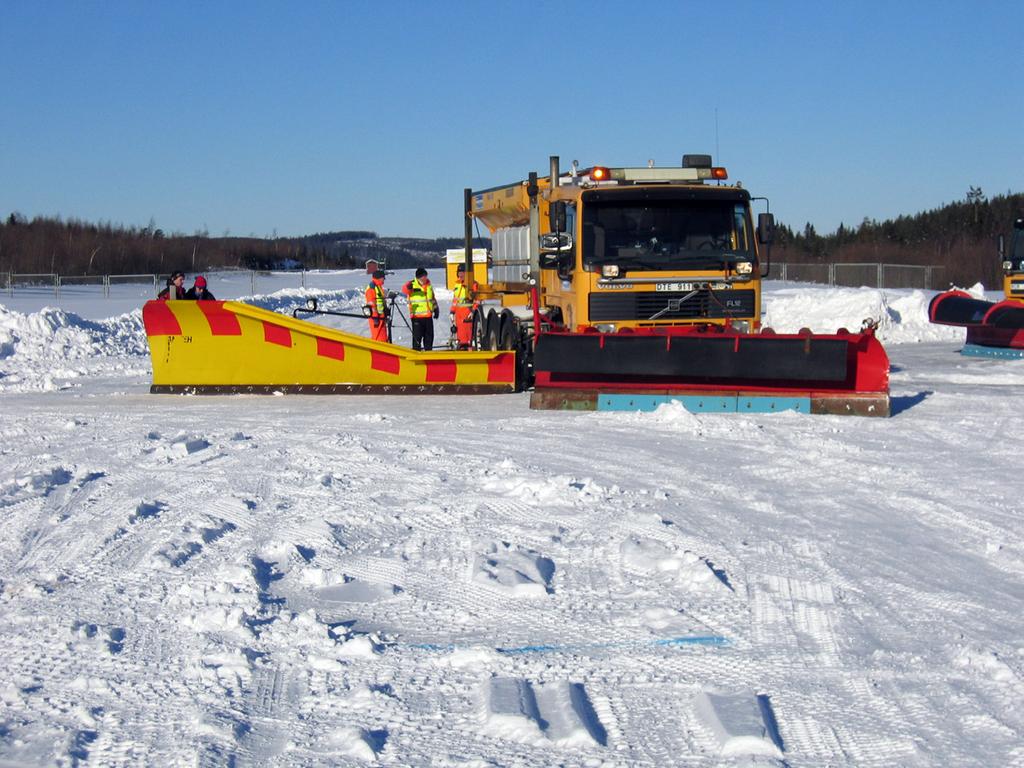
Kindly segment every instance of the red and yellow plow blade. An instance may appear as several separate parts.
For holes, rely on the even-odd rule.
[[[154,393],[270,393],[274,392],[339,394],[378,393],[409,394],[510,392],[515,390],[515,352],[417,352],[237,302],[227,301],[151,301],[145,303],[142,314],[152,357]]]

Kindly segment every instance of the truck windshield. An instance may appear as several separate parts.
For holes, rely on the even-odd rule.
[[[745,205],[727,200],[667,200],[635,201],[604,200],[591,202],[583,211],[583,264],[589,269],[613,262],[626,270],[716,269],[738,258],[754,260],[754,255]]]

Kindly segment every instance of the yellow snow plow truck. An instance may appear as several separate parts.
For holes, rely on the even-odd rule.
[[[680,167],[577,167],[563,174],[558,157],[550,157],[550,174],[482,190],[465,190],[466,273],[475,274],[470,248],[473,222],[483,222],[493,242],[485,281],[477,263],[473,335],[475,350],[515,350],[518,386],[533,387],[531,407],[594,410],[646,410],[673,399],[694,411],[768,411],[786,409],[822,413],[889,415],[888,357],[869,326],[856,332],[777,334],[761,327],[761,280],[768,270],[767,250],[773,238],[774,218],[767,210],[753,223],[751,194],[738,184],[729,185],[727,169],[713,166],[709,155],[685,155]]]

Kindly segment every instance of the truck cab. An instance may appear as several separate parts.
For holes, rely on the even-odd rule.
[[[681,167],[614,168],[597,166],[560,173],[554,157],[550,176],[475,193],[469,214],[487,224],[492,236],[492,277],[482,292],[508,316],[517,316],[529,323],[529,291],[536,286],[542,323],[571,332],[615,333],[622,330],[702,324],[728,326],[747,332],[760,328],[761,262],[757,244],[770,242],[773,225],[771,214],[762,214],[757,230],[753,225],[750,193],[739,185],[726,185],[727,170],[713,166],[709,155],[685,155]]]

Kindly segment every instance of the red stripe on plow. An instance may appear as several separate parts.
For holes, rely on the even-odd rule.
[[[282,326],[263,321],[264,337],[266,342],[275,344],[286,347],[292,347],[292,340],[290,330]]]
[[[515,380],[515,369],[514,362],[515,358],[513,353],[508,353],[499,356],[492,360],[488,361],[488,383],[513,383]]]
[[[317,355],[334,359],[341,361],[345,360],[345,348],[343,343],[328,339],[317,337]]]
[[[426,361],[426,382],[453,382],[456,380],[457,366],[457,362],[450,360],[443,360],[439,361]]]
[[[182,334],[180,324],[173,312],[166,301],[154,300],[146,303],[143,308],[143,320],[147,336],[170,335],[174,336]]]
[[[397,355],[371,350],[371,369],[397,375],[400,371],[400,359]]]
[[[196,301],[197,305],[207,319],[212,336],[224,335],[241,335],[240,324],[235,314],[225,309],[223,301]]]

